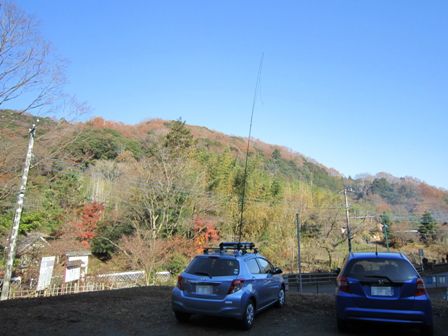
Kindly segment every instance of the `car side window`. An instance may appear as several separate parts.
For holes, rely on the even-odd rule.
[[[265,274],[268,273],[272,270],[272,265],[266,260],[261,258],[257,258],[258,263],[260,268],[261,273]]]
[[[246,262],[249,270],[251,274],[258,274],[260,273],[260,269],[256,260],[255,259],[251,259]]]

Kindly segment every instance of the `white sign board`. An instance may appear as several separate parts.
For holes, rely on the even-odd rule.
[[[79,280],[81,272],[79,271],[81,270],[80,267],[75,267],[71,268],[66,268],[65,277],[65,282],[69,282]]]
[[[88,264],[89,256],[85,255],[87,256],[72,256],[68,257],[68,262],[78,261],[77,260],[81,261],[81,268],[83,269],[84,273],[87,273],[88,269]]]
[[[49,257],[43,257],[41,260],[40,270],[38,282],[37,286],[37,290],[43,290],[47,288],[50,285],[54,266],[55,260],[55,256],[51,256]]]

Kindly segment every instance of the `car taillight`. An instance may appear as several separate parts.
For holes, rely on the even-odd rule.
[[[426,290],[423,279],[419,278],[418,278],[416,282],[417,287],[416,288],[415,296],[419,296],[426,295]]]
[[[182,290],[183,290],[183,277],[180,275],[179,274],[177,281],[177,287]]]
[[[339,290],[340,291],[349,293],[350,291],[349,283],[347,278],[344,276],[338,276],[337,279],[337,286]]]
[[[240,279],[236,279],[234,280],[233,280],[230,286],[227,294],[231,294],[236,292],[240,290],[243,286],[244,284],[244,280]]]

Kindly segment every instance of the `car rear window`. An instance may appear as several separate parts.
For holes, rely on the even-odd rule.
[[[218,276],[222,276],[239,275],[239,263],[236,259],[231,259],[215,257],[211,256],[212,257],[196,257],[190,264],[187,268],[185,272],[191,274],[201,275]]]
[[[371,259],[364,259],[356,260],[349,264],[347,270],[344,272],[346,276],[362,280],[377,279],[383,278],[395,282],[403,282],[414,278],[418,276],[415,270],[408,261],[401,259],[388,259],[375,258]]]

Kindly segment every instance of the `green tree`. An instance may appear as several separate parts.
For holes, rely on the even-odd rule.
[[[274,179],[271,185],[271,194],[273,198],[280,198],[282,190],[282,186],[279,180],[275,179]]]
[[[271,156],[272,159],[277,161],[281,159],[281,154],[280,150],[276,148],[272,153]]]
[[[437,224],[436,220],[432,217],[432,215],[429,211],[425,211],[420,220],[420,224],[418,230],[420,234],[420,240],[427,244],[435,240],[436,238],[437,228]]]
[[[111,160],[116,158],[121,153],[127,150],[133,154],[135,158],[139,158],[142,154],[142,149],[139,143],[131,139],[126,138],[116,130],[108,129],[104,129],[86,128],[80,132],[76,139],[69,147],[69,151],[75,158],[78,162],[83,162],[86,166],[90,164],[92,160],[97,160],[101,159],[106,160]]]
[[[179,152],[177,151],[183,152],[191,148],[194,143],[193,137],[190,130],[185,126],[185,122],[180,119],[171,122],[169,126],[170,130],[166,136],[164,144],[174,152]]]
[[[19,234],[26,234],[33,231],[37,230],[46,232],[50,233],[59,225],[58,218],[59,213],[55,213],[51,211],[46,211],[45,209],[34,211],[27,211],[26,208],[22,215],[19,230]],[[11,227],[13,221],[14,213],[12,212],[8,212],[5,214],[0,216],[0,233],[4,234],[8,233]]]
[[[378,178],[373,181],[371,186],[370,189],[372,193],[380,195],[384,199],[392,204],[397,204],[400,198],[400,194],[399,193],[395,191],[394,185],[391,184],[387,179],[383,178]]]
[[[384,211],[382,215],[380,215],[380,221],[382,225],[382,230],[384,235],[384,239],[387,247],[388,250],[389,248],[389,242],[392,240],[391,233],[390,227],[391,229],[392,222],[389,215],[386,213]]]
[[[102,260],[109,260],[119,247],[118,243],[121,238],[126,235],[130,235],[134,232],[134,228],[128,223],[119,223],[105,222],[97,228],[95,236],[91,242],[91,250],[93,254],[97,257]]]

